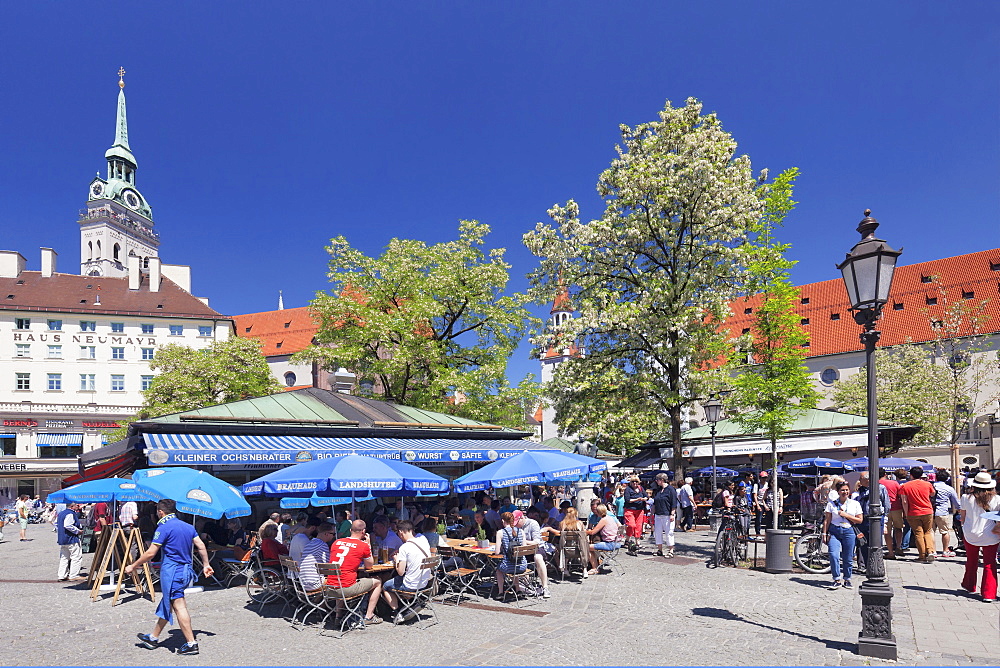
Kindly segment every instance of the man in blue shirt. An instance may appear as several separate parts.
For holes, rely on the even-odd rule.
[[[174,612],[186,641],[176,653],[186,655],[197,655],[199,651],[184,597],[184,590],[194,579],[192,569],[192,547],[197,548],[204,566],[203,571],[205,577],[213,576],[214,570],[210,565],[206,547],[193,526],[175,517],[176,503],[169,498],[157,502],[157,516],[159,520],[150,547],[135,561],[124,569],[129,576],[138,568],[155,557],[162,548],[160,579],[162,597],[156,611],[158,618],[152,634],[137,634],[142,647],[154,650],[159,644],[160,635],[168,623],[172,623]]]
[[[57,534],[57,542],[60,547],[60,553],[57,580],[62,581],[70,580],[77,581],[85,579],[80,574],[82,559],[82,551],[80,541],[81,528],[77,526],[80,504],[73,503],[59,513],[55,522]]]

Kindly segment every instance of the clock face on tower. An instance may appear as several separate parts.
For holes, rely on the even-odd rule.
[[[98,197],[102,195],[104,191],[104,186],[102,183],[98,182],[92,185],[91,190],[93,196]]]
[[[126,190],[123,194],[124,199],[126,204],[133,209],[138,207],[141,201],[139,197],[135,192],[130,190]]]

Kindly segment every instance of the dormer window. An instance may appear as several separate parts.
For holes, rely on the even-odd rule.
[[[904,304],[902,303],[894,303],[893,306],[893,310],[904,310]]]
[[[751,307],[748,307],[744,309],[744,314],[752,314],[753,310]]]
[[[932,281],[932,276],[926,275],[922,275],[921,278],[921,283],[931,283]]]
[[[1000,262],[991,262],[990,265],[990,269],[994,271],[1000,271]]]
[[[811,299],[807,297],[803,297],[802,299],[801,297],[800,303],[803,305],[809,304],[810,300]]]
[[[840,319],[841,315],[840,313],[831,313],[830,318],[830,319],[835,321]]]
[[[810,319],[808,318],[803,318],[800,320],[800,324],[803,325],[809,325],[810,323]]]
[[[968,290],[970,291],[963,291],[962,294],[962,298],[965,299],[970,299],[974,298],[975,294],[974,291]]]
[[[927,305],[935,305],[939,302],[938,301],[937,297],[926,297],[925,301]]]

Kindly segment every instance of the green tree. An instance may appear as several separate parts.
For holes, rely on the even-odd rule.
[[[335,287],[331,293],[319,293],[311,305],[321,325],[314,344],[294,357],[298,360],[317,361],[329,370],[344,367],[374,382],[377,394],[397,403],[520,428],[525,427],[525,405],[536,402],[537,388],[530,375],[515,387],[509,387],[506,376],[507,360],[531,326],[539,322],[525,309],[526,295],[505,293],[510,265],[503,260],[504,249],[482,250],[489,227],[476,221],[460,221],[458,240],[429,245],[417,240],[392,239],[383,255],[374,259],[351,247],[343,236],[335,238],[327,249],[331,257],[329,278]]]
[[[684,106],[675,108],[668,101],[656,121],[632,127],[622,125],[618,156],[599,178],[598,191],[607,205],[601,219],[581,223],[577,204],[571,201],[548,212],[554,224],[539,224],[523,238],[526,246],[542,260],[531,276],[531,294],[540,304],[550,301],[564,284],[568,286],[579,316],[533,341],[543,347],[554,334],[578,341],[585,353],[560,364],[547,391],[560,425],[587,425],[615,419],[620,424],[634,423],[650,427],[650,435],[667,432],[674,448],[673,469],[681,469],[681,434],[687,411],[710,387],[714,362],[731,350],[726,337],[717,326],[729,316],[728,303],[747,287],[748,251],[765,215],[764,173],[755,179],[748,156],[736,156],[736,143],[714,114],[702,114],[702,104],[690,98]]]
[[[927,347],[913,343],[875,350],[877,408],[879,421],[916,426],[921,428],[910,441],[915,444],[945,443],[949,437],[954,405],[949,388],[951,374],[946,366],[934,363],[931,352]],[[867,415],[867,377],[863,366],[857,373],[837,381],[833,387],[833,400],[837,410],[858,415]]]
[[[232,337],[226,340],[216,340],[207,348],[196,349],[178,344],[168,344],[159,348],[150,364],[150,369],[161,372],[153,378],[149,388],[143,392],[144,400],[142,406],[134,417],[127,420],[122,428],[108,433],[109,439],[118,440],[127,436],[127,425],[135,421],[280,392],[283,388],[272,375],[256,339]]]
[[[808,342],[808,335],[801,327],[794,303],[800,291],[791,282],[788,271],[795,263],[784,258],[789,246],[773,242],[773,231],[796,203],[791,200],[792,185],[798,169],[790,169],[783,173],[767,188],[764,226],[750,265],[752,276],[750,287],[758,291],[759,304],[755,307],[753,322],[741,348],[747,356],[735,356],[728,365],[734,375],[731,384],[733,391],[727,401],[732,419],[749,432],[761,432],[771,440],[774,494],[777,499],[777,443],[797,417],[816,405],[820,396],[811,383],[809,372],[805,364],[806,352],[803,345]],[[773,515],[773,528],[777,529],[778,515]]]

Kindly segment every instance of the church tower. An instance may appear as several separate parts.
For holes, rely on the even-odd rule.
[[[550,344],[546,350],[541,356],[541,383],[547,383],[552,381],[556,367],[569,358],[581,354],[575,343],[562,340],[565,335],[560,333],[564,324],[573,317],[573,310],[570,299],[568,288],[563,287],[554,300],[550,313],[548,328],[551,333]],[[554,437],[561,436],[558,426],[555,422],[555,410],[549,406],[545,406],[541,412],[541,436],[543,440]]]
[[[135,186],[136,161],[129,147],[124,86],[124,69],[120,69],[116,130],[114,143],[105,154],[108,164],[107,178],[96,177],[90,184],[87,205],[79,220],[81,235],[81,275],[119,277],[128,277],[130,260],[143,269],[148,268],[149,258],[158,258],[159,237],[154,229],[151,208]]]

